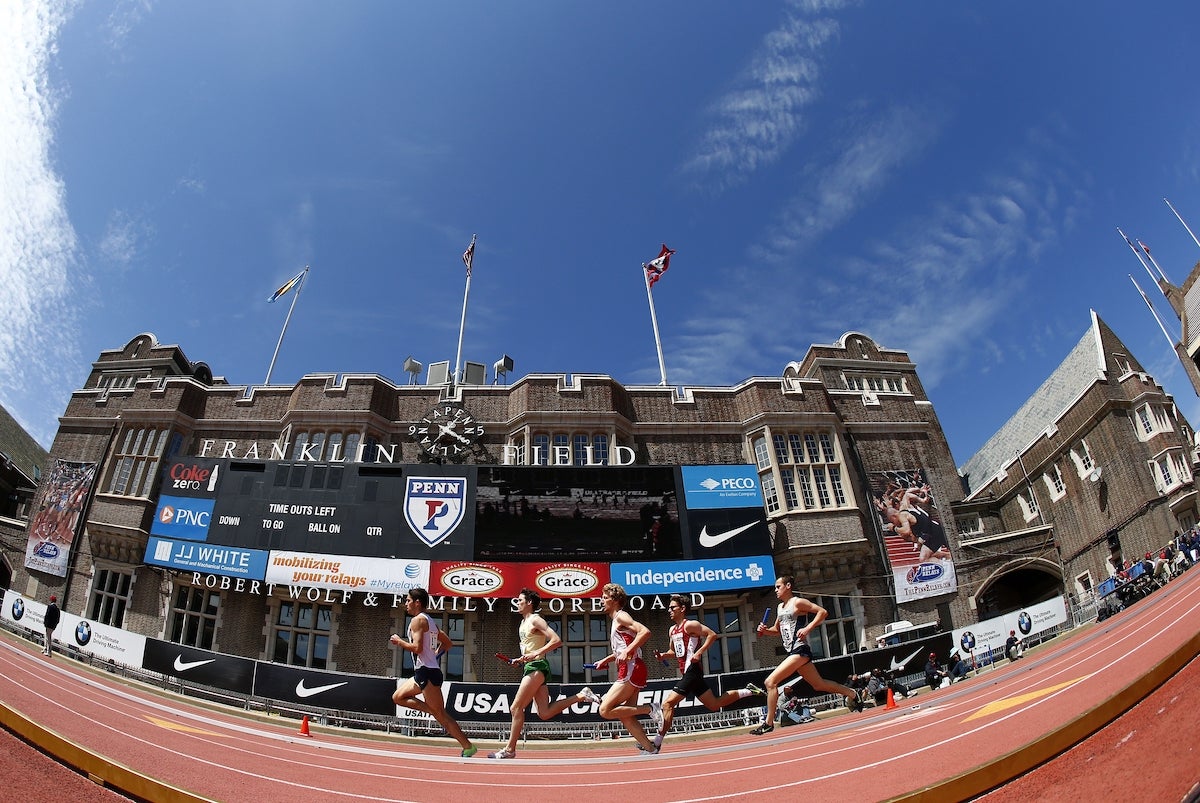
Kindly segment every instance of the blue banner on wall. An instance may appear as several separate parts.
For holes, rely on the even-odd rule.
[[[686,506],[690,509],[762,508],[764,504],[757,472],[753,465],[709,465],[705,466],[681,466]]]
[[[181,542],[150,536],[144,559],[146,563],[184,570],[204,572],[210,574],[260,580],[264,579],[268,557],[268,551],[205,544],[185,541]]]
[[[734,590],[770,586],[775,582],[774,566],[770,555],[747,557],[672,562],[666,561],[611,564],[610,581],[623,585],[628,595],[645,595]]]

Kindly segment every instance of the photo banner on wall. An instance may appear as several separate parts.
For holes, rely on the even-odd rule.
[[[918,599],[940,596],[958,590],[953,557],[942,520],[923,468],[870,473],[873,503],[880,521],[887,557],[893,573],[897,602],[902,603]]]
[[[24,567],[61,577],[66,577],[70,552],[78,532],[83,510],[89,497],[95,477],[96,463],[71,462],[57,459],[42,485],[43,491],[30,526]]]

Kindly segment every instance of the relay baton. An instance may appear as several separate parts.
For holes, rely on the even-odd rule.
[[[510,665],[513,665],[513,659],[511,659],[502,653],[496,652],[495,656],[498,660],[502,661]]]
[[[764,611],[761,624],[765,627],[768,625],[768,621],[770,616],[771,611],[770,607]]]
[[[585,663],[582,667],[586,670],[594,670],[598,667],[596,663]]]

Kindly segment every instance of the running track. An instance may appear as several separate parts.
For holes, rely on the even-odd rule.
[[[751,737],[742,728],[702,740],[669,737],[661,755],[642,758],[628,740],[524,745],[518,760],[502,762],[482,758],[497,743],[481,742],[478,756],[463,760],[450,740],[413,741],[314,727],[312,739],[297,735],[297,725],[204,706],[91,671],[64,658],[44,659],[35,646],[5,634],[0,643],[0,723],[127,793],[150,800],[368,801],[571,800],[719,801],[770,793],[852,801],[966,799],[1008,781],[1095,731],[1161,685],[1200,651],[1200,570],[1194,570],[1117,616],[1074,632],[1007,664],[942,691],[921,693],[894,710],[874,709]]]

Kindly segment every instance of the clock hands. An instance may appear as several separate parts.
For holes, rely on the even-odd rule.
[[[471,446],[471,440],[461,435],[454,430],[453,424],[448,425],[438,424],[438,427],[442,435],[452,438],[467,446]]]

